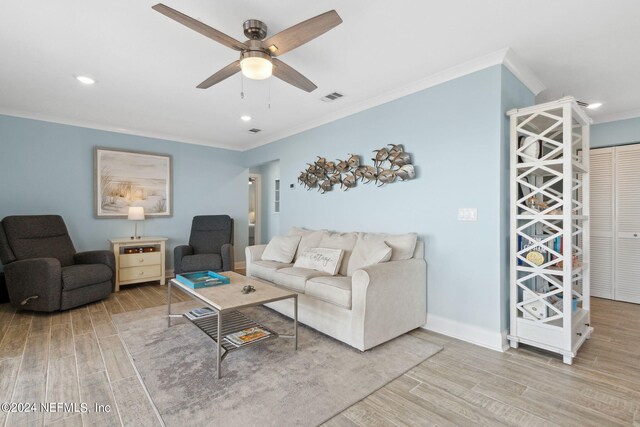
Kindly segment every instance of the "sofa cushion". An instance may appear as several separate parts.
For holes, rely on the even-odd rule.
[[[279,269],[285,268],[294,266],[290,263],[281,263],[273,261],[258,260],[251,263],[251,275],[258,278],[273,282],[273,279],[276,272]]]
[[[352,282],[351,277],[336,276],[330,277],[317,277],[307,281],[305,289],[305,294],[338,306],[350,309],[352,304]]]
[[[213,253],[220,254],[222,246],[229,243],[233,244],[233,219],[227,215],[202,215],[193,217],[190,237],[189,240],[189,245],[193,247],[194,254],[206,254]]]
[[[322,238],[328,232],[325,230],[311,230],[303,228],[292,227],[289,233],[289,236],[300,236],[301,239],[298,245],[298,248],[294,257],[294,261],[297,260],[299,254],[306,248],[319,247],[320,242]]]
[[[314,270],[325,272],[331,275],[336,275],[340,267],[344,251],[340,249],[318,248],[305,248],[300,253],[297,260],[295,262],[294,267],[313,269]]]
[[[205,270],[220,271],[222,268],[222,259],[220,254],[198,254],[196,255],[187,255],[182,258],[181,270],[185,272],[203,271]]]
[[[407,260],[412,258],[415,250],[417,239],[417,233],[407,233],[398,235],[388,234],[379,234],[386,244],[392,248],[392,252],[390,261]]]
[[[382,241],[392,249],[390,261],[406,260],[412,258],[416,247],[417,237],[417,233],[410,233],[394,235],[395,234],[373,233],[359,233],[358,240],[361,240],[361,244],[356,244],[347,271],[351,274],[356,270],[365,267],[370,245],[377,241]]]
[[[57,215],[28,215],[26,216],[9,216],[2,219],[2,225],[6,236],[6,243],[10,248],[14,259],[21,260],[35,258],[55,258],[59,260],[62,267],[73,265],[75,250],[62,217]]]
[[[300,240],[300,236],[274,236],[267,245],[262,255],[262,260],[270,261],[274,261],[282,263],[291,263],[293,259]]]
[[[305,285],[307,280],[317,277],[324,276],[328,276],[328,274],[326,273],[304,268],[288,267],[287,268],[283,268],[276,271],[273,278],[273,282],[276,284],[291,290],[301,293],[305,293]]]
[[[372,239],[366,239],[367,233],[359,233],[359,236],[350,259],[347,271],[347,276],[352,276],[356,270],[390,260],[392,253],[392,248],[386,244],[384,240],[378,238]]]
[[[322,238],[319,247],[326,248],[342,249],[344,253],[341,265],[339,271],[339,275],[347,276],[347,274],[349,259],[353,250],[358,237],[357,233],[350,232],[352,233],[326,233]]]
[[[111,269],[106,265],[102,264],[80,264],[64,267],[62,267],[62,286],[65,291],[73,290],[97,284],[103,283],[112,279],[113,273]]]

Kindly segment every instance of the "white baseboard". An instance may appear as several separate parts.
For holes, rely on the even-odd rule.
[[[470,343],[501,352],[505,352],[506,335],[506,331],[501,333],[440,316],[428,313],[427,316],[427,323],[422,327],[428,330],[455,338],[466,341]]]
[[[507,338],[509,331],[510,330],[506,329],[502,332],[502,351],[505,352],[510,348],[510,344]]]

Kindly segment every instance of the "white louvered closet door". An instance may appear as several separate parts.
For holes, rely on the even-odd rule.
[[[595,297],[614,299],[614,199],[614,149],[610,148],[603,148],[590,150],[590,211],[591,255],[590,259],[591,267],[591,295]]]
[[[622,301],[640,303],[640,145],[635,145],[617,147],[615,155],[616,200],[616,237],[615,292],[614,299]]]

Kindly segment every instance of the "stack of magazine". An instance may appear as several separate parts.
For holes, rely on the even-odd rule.
[[[204,308],[200,308],[192,310],[188,312],[184,313],[184,316],[191,320],[194,320],[216,314],[214,310],[209,307],[202,307]]]
[[[262,340],[267,338],[272,334],[266,330],[259,327],[251,327],[232,334],[227,335],[225,338],[234,345],[238,347]]]

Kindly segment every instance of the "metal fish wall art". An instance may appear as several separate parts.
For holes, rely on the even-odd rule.
[[[405,152],[403,144],[388,144],[387,146],[373,151],[374,155],[372,159],[374,165],[366,165],[361,163],[361,156],[354,154],[348,154],[347,160],[327,161],[326,157],[317,156],[317,160],[307,164],[307,168],[299,173],[298,182],[309,190],[316,187],[321,194],[332,190],[334,185],[340,185],[340,189],[346,190],[356,187],[359,180],[364,184],[374,182],[378,188],[397,181],[401,182],[416,178],[416,171],[412,161],[410,153]]]

